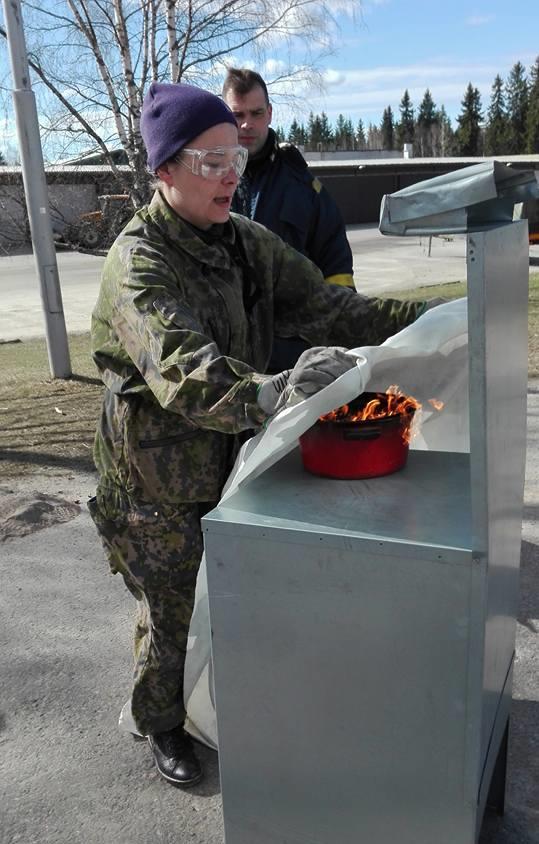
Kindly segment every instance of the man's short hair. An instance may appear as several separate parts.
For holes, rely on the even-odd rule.
[[[228,67],[227,74],[223,85],[222,94],[223,98],[226,98],[227,93],[231,90],[236,94],[240,96],[244,96],[258,86],[263,90],[265,96],[266,104],[269,105],[269,97],[266,84],[261,76],[256,72],[246,68],[240,68]]]

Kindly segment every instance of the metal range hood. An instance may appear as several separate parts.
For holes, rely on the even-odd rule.
[[[488,161],[420,182],[389,195],[384,196],[382,201],[379,228],[382,234],[403,236],[426,235],[479,231],[492,226],[513,221],[515,204],[539,197],[539,187],[533,170],[518,170],[495,161]]]

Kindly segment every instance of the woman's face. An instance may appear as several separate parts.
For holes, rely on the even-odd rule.
[[[182,162],[168,162],[155,171],[162,183],[161,189],[168,203],[180,216],[198,228],[205,229],[216,223],[223,223],[228,220],[232,198],[238,182],[238,177],[233,167],[219,179],[215,181],[193,173],[191,169],[194,160],[192,155],[186,154],[182,157]],[[210,150],[221,147],[230,147],[238,145],[238,130],[232,124],[224,123],[210,128],[191,141],[188,145],[189,150]]]

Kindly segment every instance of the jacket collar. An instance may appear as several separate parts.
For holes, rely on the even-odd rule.
[[[278,150],[278,144],[276,135],[273,129],[269,127],[268,131],[268,135],[262,149],[260,150],[253,156],[248,159],[247,168],[246,167],[248,175],[251,176],[260,170],[269,162],[273,161]]]
[[[229,269],[231,265],[230,249],[234,247],[236,240],[236,231],[230,218],[222,227],[222,232],[213,238],[210,229],[208,234],[201,232],[181,218],[166,201],[160,191],[156,190],[148,207],[148,212],[153,222],[162,232],[167,240],[182,251],[186,252],[197,261],[211,266],[218,269]]]

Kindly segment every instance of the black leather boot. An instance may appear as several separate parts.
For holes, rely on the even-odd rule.
[[[194,785],[202,779],[203,773],[200,763],[194,752],[190,736],[185,732],[182,724],[170,730],[148,736],[148,740],[153,753],[156,766],[160,774],[171,784],[181,787],[189,787]]]

